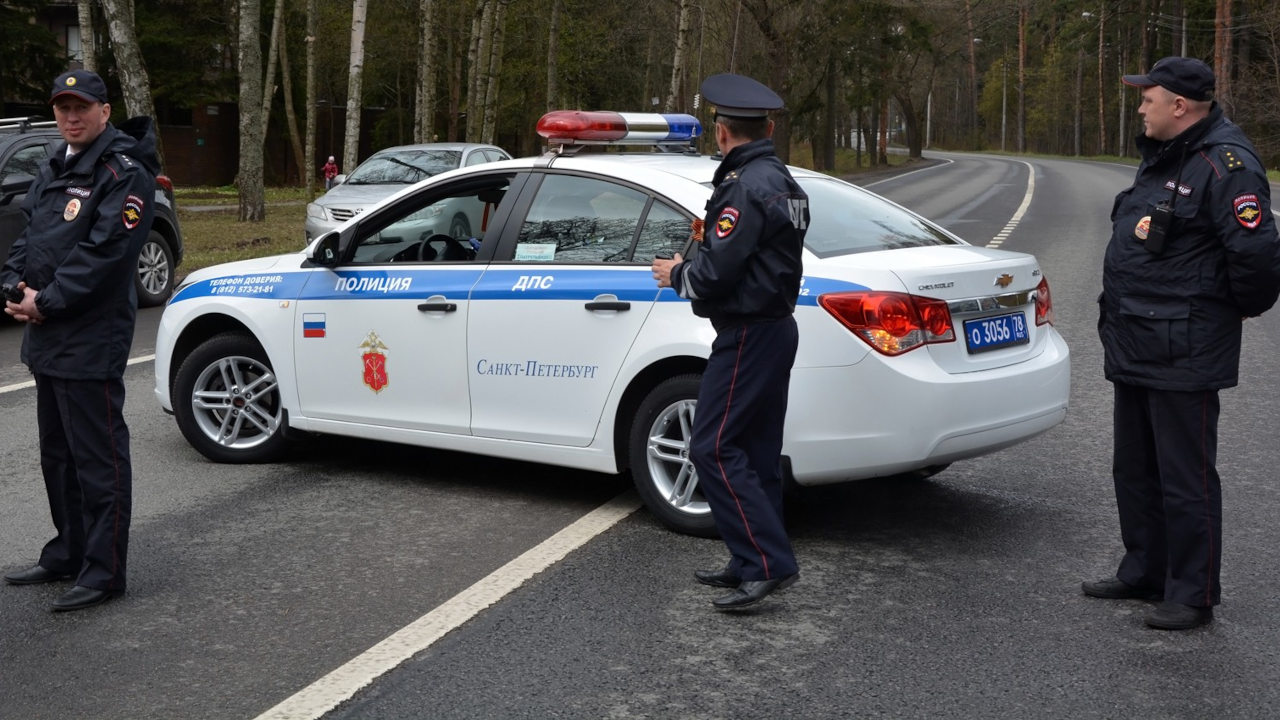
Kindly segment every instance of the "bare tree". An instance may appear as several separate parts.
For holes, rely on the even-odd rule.
[[[358,163],[358,155],[361,120],[364,53],[364,41],[367,11],[367,0],[354,0],[353,5],[347,106],[343,166],[349,171]]]
[[[96,71],[96,48],[92,15],[92,0],[77,0],[77,9],[80,32],[80,39],[83,59],[82,64],[83,68],[90,71]]]
[[[490,54],[489,50],[491,37],[495,0],[477,0],[475,10],[473,14],[471,40],[468,52],[468,90],[466,98],[467,114],[465,129],[466,140],[473,141],[478,138],[483,127],[483,113],[485,84],[484,79]]]
[[[664,106],[664,111],[670,113],[676,109],[677,98],[682,97],[685,72],[685,66],[688,50],[691,21],[691,0],[680,0],[678,27],[673,62],[671,79],[669,89]]]
[[[483,98],[483,121],[481,125],[480,142],[493,143],[495,139],[498,101],[505,33],[505,18],[506,10],[511,0],[495,0],[492,21],[490,26],[491,34],[488,57],[482,78]]]
[[[110,39],[115,52],[116,64],[120,76],[122,92],[126,115],[154,117],[155,113],[148,74],[138,45],[135,28],[133,0],[101,0]],[[162,149],[157,135],[157,154],[163,159]]]
[[[414,135],[415,141],[420,143],[431,142],[435,133],[434,124],[436,100],[436,59],[438,52],[436,38],[438,31],[435,18],[436,0],[420,0],[419,13],[420,18],[419,35],[420,39],[419,54],[419,74],[416,98],[416,118]]]
[[[288,46],[287,37],[282,30],[279,51],[284,104],[286,117],[286,126],[288,131],[296,165],[300,178],[306,178],[308,174],[308,169],[304,158],[308,155],[303,150],[303,144],[299,133],[293,98],[291,70],[288,58]],[[285,0],[280,0],[282,5]]]
[[[548,112],[559,107],[558,66],[560,20],[562,0],[552,0],[552,5],[549,23],[547,55],[546,61],[547,69],[547,84],[546,107]]]
[[[315,161],[317,140],[316,115],[316,49],[318,8],[316,0],[307,0],[306,15],[306,105],[307,114],[306,125],[304,171],[305,185],[307,197],[311,200],[315,195]]]
[[[260,39],[260,0],[238,0],[237,9],[239,31],[237,48],[239,79],[239,161],[237,179],[239,190],[239,221],[260,222],[265,218],[263,138],[261,121],[262,77],[262,63]]]
[[[282,19],[285,0],[276,0],[273,17],[268,53],[268,59],[266,72],[264,76],[262,107],[262,132],[265,139],[270,113],[276,85],[274,85],[280,44],[282,37]]]

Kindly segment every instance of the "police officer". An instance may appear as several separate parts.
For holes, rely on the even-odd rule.
[[[734,610],[754,605],[771,593],[795,583],[799,570],[783,524],[781,451],[790,375],[799,339],[793,313],[802,276],[802,246],[808,219],[808,199],[776,155],[768,111],[783,107],[776,93],[751,78],[724,73],[708,78],[701,87],[701,93],[714,108],[716,141],[723,158],[713,178],[714,192],[706,207],[701,243],[691,258],[654,259],[652,272],[660,287],[673,287],[679,295],[692,301],[693,313],[710,320],[717,334],[701,381],[690,449],[701,489],[731,556],[724,569],[694,573],[699,583],[732,590],[712,601],[717,610]]]
[[[63,139],[30,187],[22,207],[29,224],[15,242],[0,274],[0,282],[17,289],[14,299],[6,299],[5,312],[27,325],[20,355],[35,376],[41,463],[56,535],[45,545],[36,565],[4,576],[10,584],[24,585],[74,579],[74,586],[52,602],[54,611],[78,610],[104,602],[124,592],[131,507],[131,470],[128,432],[123,415],[125,388],[122,378],[133,336],[136,311],[135,272],[140,249],[152,225],[155,175],[159,167],[151,118],[136,118],[112,127],[106,87],[98,74],[74,69],[56,78],[50,101]]]
[[[1237,385],[1243,319],[1261,314],[1272,306],[1280,292],[1280,249],[1264,167],[1251,143],[1213,100],[1214,76],[1207,64],[1192,58],[1172,57],[1159,60],[1146,75],[1124,75],[1124,83],[1141,88],[1144,134],[1137,139],[1142,158],[1133,186],[1118,194],[1111,215],[1113,232],[1105,254],[1099,325],[1107,378],[1114,383],[1114,432],[1113,477],[1125,554],[1114,577],[1082,583],[1083,592],[1091,597],[1163,600],[1144,620],[1150,627],[1175,630],[1194,628],[1211,621],[1220,598],[1221,484],[1215,465],[1220,389]]]

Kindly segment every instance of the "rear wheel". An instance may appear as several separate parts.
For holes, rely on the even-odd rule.
[[[631,425],[629,451],[631,473],[638,492],[652,513],[665,525],[678,532],[703,537],[717,537],[709,505],[698,490],[698,476],[688,454],[700,377],[696,373],[669,378],[655,387],[640,404]]]
[[[180,430],[191,445],[212,461],[229,463],[247,463],[271,461],[279,457],[285,447],[283,412],[278,383],[265,352],[252,337],[243,333],[233,332],[216,335],[198,346],[181,365],[176,375],[173,391],[174,413]]]
[[[168,299],[172,291],[174,280],[174,264],[173,255],[167,240],[159,233],[153,230],[149,234],[140,251],[137,267],[136,284],[139,307],[150,307],[162,304]]]

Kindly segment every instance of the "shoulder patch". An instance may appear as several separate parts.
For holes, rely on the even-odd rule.
[[[1232,200],[1232,206],[1233,212],[1238,222],[1246,229],[1255,229],[1260,225],[1262,218],[1261,204],[1257,195],[1252,193],[1240,194]]]
[[[719,214],[716,224],[716,235],[720,238],[725,238],[732,232],[738,221],[740,214],[736,208],[730,207],[725,207]]]
[[[1220,150],[1220,156],[1223,163],[1228,171],[1233,171],[1245,168],[1245,164],[1233,148],[1229,146],[1222,146]]]
[[[121,212],[123,225],[127,230],[132,230],[140,224],[143,216],[144,201],[136,195],[129,195],[124,201]]]

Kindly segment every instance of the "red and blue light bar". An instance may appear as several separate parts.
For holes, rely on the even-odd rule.
[[[697,118],[687,114],[661,113],[623,113],[607,111],[581,111],[565,110],[546,113],[537,124],[537,132],[549,142],[557,144],[683,144],[691,142],[701,134],[702,127]]]

